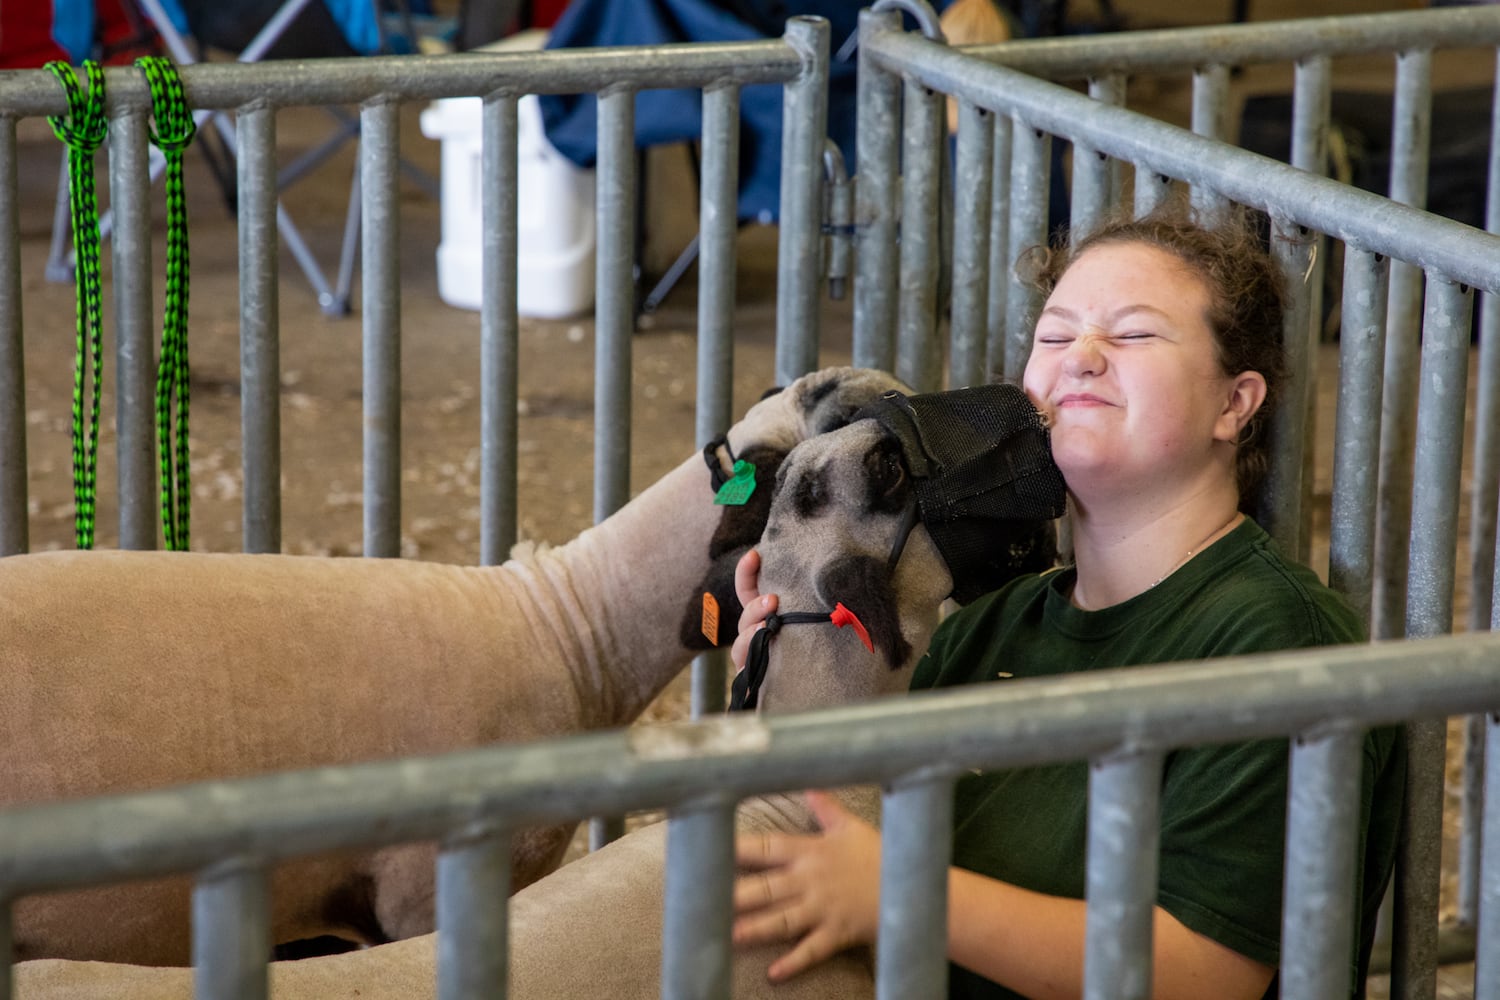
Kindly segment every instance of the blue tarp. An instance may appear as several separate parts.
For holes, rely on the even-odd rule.
[[[54,0],[53,36],[58,46],[68,53],[74,63],[79,63],[92,55],[95,38],[95,13],[93,0]],[[327,9],[351,47],[361,54],[374,54],[380,47],[376,7],[374,0],[319,0]],[[178,0],[159,0],[176,30],[183,35],[192,34],[187,19]]]

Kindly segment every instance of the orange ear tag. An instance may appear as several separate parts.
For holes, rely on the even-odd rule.
[[[873,643],[865,627],[855,614],[841,603],[836,603],[834,611],[829,616],[831,622],[837,627],[842,627],[847,624],[852,626],[861,641],[870,652],[874,653]]]
[[[720,611],[717,601],[711,593],[705,592],[702,598],[702,607],[701,630],[710,643],[717,646]]]

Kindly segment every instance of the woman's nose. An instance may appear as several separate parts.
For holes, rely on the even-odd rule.
[[[1104,354],[1099,348],[1098,338],[1091,335],[1085,335],[1076,338],[1068,347],[1063,359],[1063,371],[1070,376],[1095,375],[1101,374],[1105,366]]]

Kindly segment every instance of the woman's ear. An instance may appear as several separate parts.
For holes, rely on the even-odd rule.
[[[1246,371],[1232,377],[1229,391],[1224,408],[1214,428],[1214,439],[1234,444],[1239,442],[1242,432],[1265,401],[1267,390],[1265,379],[1259,372]]]

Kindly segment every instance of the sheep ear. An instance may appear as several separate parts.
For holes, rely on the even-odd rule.
[[[786,457],[786,451],[759,446],[745,448],[736,458],[755,464],[756,487],[744,505],[723,505],[719,523],[709,541],[709,559],[717,559],[726,553],[752,546],[760,540],[766,526],[774,492],[776,474]]]
[[[737,563],[750,546],[745,545],[724,553],[712,560],[706,575],[689,601],[680,625],[679,636],[683,647],[692,650],[706,650],[730,645],[735,637],[738,622],[743,610],[737,596],[734,584],[734,574]],[[717,625],[715,636],[711,641],[704,628],[704,595],[710,595],[717,608]]]
[[[864,459],[867,488],[867,508],[872,513],[900,513],[907,506],[911,492],[911,479],[907,472],[900,443],[892,434],[884,433],[866,453]]]
[[[855,614],[865,627],[877,652],[883,655],[890,669],[899,669],[909,658],[912,651],[900,628],[898,605],[891,576],[882,560],[863,555],[850,555],[834,559],[820,570],[816,585],[819,596],[831,609],[835,603],[841,603]]]

